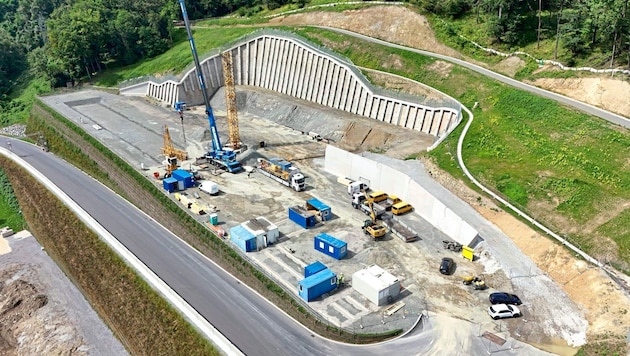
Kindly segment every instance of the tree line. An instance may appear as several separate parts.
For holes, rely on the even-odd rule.
[[[630,67],[630,17],[628,6],[629,0],[411,0],[425,10],[441,16],[456,18],[467,16],[474,16],[476,20],[487,32],[496,44],[508,46],[521,46],[534,42],[539,46],[541,40],[548,39],[555,40],[554,59],[558,58],[558,49],[565,49],[570,55],[568,66],[573,64],[576,57],[584,56],[594,53],[601,53],[600,62],[592,65],[606,65],[611,67],[624,64]]]

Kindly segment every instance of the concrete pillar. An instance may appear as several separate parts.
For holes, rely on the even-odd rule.
[[[359,96],[357,90],[357,81],[353,74],[350,78],[350,84],[346,103],[345,110],[352,113],[356,113],[357,108],[358,106]]]
[[[363,116],[367,115],[366,114],[366,110],[367,102],[368,91],[365,86],[361,85],[359,87],[359,102],[356,110],[356,114]]]
[[[348,92],[350,91],[351,77],[351,76],[347,68],[344,72],[344,77],[343,84],[341,90],[341,96],[339,104],[337,108],[342,110],[347,111],[346,109],[348,102]]]
[[[387,103],[385,110],[382,121],[387,122],[385,123],[395,124],[394,118],[396,105],[398,103],[392,100],[388,100]]]
[[[422,132],[424,132],[430,135],[432,123],[434,119],[436,112],[436,111],[431,109],[427,109],[425,113],[425,119],[424,119]]]
[[[342,104],[343,96],[344,93],[346,89],[345,87],[346,83],[346,73],[347,71],[345,67],[341,66],[340,65],[339,70],[338,79],[336,87],[335,99],[333,103],[333,107],[338,110]]]
[[[322,78],[322,72],[323,72],[326,60],[323,56],[317,56],[314,66],[315,66],[315,70],[311,79],[310,84],[312,88],[312,92],[310,97],[307,99],[314,102],[318,102],[318,98],[321,96],[321,92],[323,88]]]
[[[293,77],[294,67],[294,63],[293,58],[295,46],[294,46],[293,42],[286,40],[285,44],[287,56],[285,70],[284,74],[284,78],[280,92],[284,94],[288,94],[289,90]]]
[[[256,41],[255,60],[253,64],[255,69],[255,76],[254,85],[259,87],[262,86],[262,80],[264,69],[264,60],[263,62],[264,56],[264,38],[260,38]]]
[[[261,85],[263,88],[270,89],[270,74],[272,65],[273,47],[273,42],[271,38],[265,36],[264,41],[264,45],[263,68],[263,72],[261,80]]]
[[[283,59],[281,69],[281,80],[278,86],[277,91],[282,92],[280,93],[286,94],[287,84],[291,78],[290,77],[291,68],[292,44],[286,38],[283,42]]]
[[[390,118],[390,122],[391,124],[400,126],[401,122],[400,117],[403,104],[400,104],[402,103],[395,101],[397,102],[393,102],[393,106]]]
[[[365,100],[365,104],[363,110],[363,112],[359,115],[366,117],[370,117],[371,119],[372,106],[374,105],[375,101],[374,95],[368,90],[364,87]]]
[[[300,99],[302,96],[302,88],[304,85],[304,76],[306,76],[306,68],[308,63],[307,58],[309,53],[302,47],[300,47],[300,51],[298,59],[298,62],[300,66],[299,75],[296,75],[294,79],[296,81],[295,86],[295,94],[292,95]]]
[[[269,80],[269,85],[268,87],[270,90],[277,91],[277,84],[279,80],[279,73],[281,57],[282,56],[281,47],[282,43],[281,40],[274,38],[271,39],[272,45],[272,49],[271,56],[269,64],[270,69]]]
[[[442,118],[443,112],[443,110],[439,110],[435,112],[434,113],[433,118],[430,129],[429,134],[436,135],[437,135],[438,129]]]
[[[408,104],[402,104],[401,107],[398,125],[402,127],[408,128],[408,124],[409,114],[410,105]]]
[[[381,101],[380,97],[372,96],[371,110],[370,111],[369,117],[373,119],[377,119],[378,117],[379,106],[381,105]]]
[[[242,85],[242,77],[243,73],[242,62],[242,58],[243,46],[237,46],[233,51],[233,60],[234,72],[233,77],[234,75],[234,81],[235,85]]]
[[[332,107],[334,102],[339,74],[339,67],[336,63],[331,61],[332,69],[331,81],[329,83],[329,93],[328,97],[324,101],[326,106]]]
[[[389,108],[391,115],[391,102],[392,101],[387,98],[382,98],[380,103],[379,106],[379,110],[377,115],[377,120],[385,122],[387,116],[388,108]]]
[[[302,54],[302,66],[300,78],[298,85],[299,89],[298,93],[298,97],[305,100],[307,89],[307,85],[306,81],[311,67],[312,53],[306,49],[303,49]]]
[[[313,89],[313,82],[315,75],[319,68],[319,61],[321,60],[321,56],[316,53],[311,53],[309,71],[305,80],[305,85],[307,86],[305,96],[305,100],[311,101]]]

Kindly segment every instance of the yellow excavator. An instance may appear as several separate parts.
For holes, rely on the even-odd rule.
[[[379,239],[383,237],[387,233],[387,229],[384,225],[377,221],[376,215],[373,208],[374,203],[369,197],[364,190],[362,191],[366,199],[365,204],[367,204],[370,209],[370,220],[365,220],[362,229],[366,235],[370,235],[374,239]]]

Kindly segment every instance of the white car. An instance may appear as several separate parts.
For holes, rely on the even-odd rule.
[[[513,305],[501,304],[493,304],[488,309],[488,314],[495,320],[505,318],[510,318],[523,316],[517,306]]]

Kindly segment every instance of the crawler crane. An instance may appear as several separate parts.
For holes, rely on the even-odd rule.
[[[242,166],[236,159],[236,153],[232,150],[225,150],[221,144],[214,114],[208,96],[204,77],[199,60],[190,25],[184,0],[179,0],[183,18],[195,64],[197,76],[200,84],[201,91],[203,96],[212,139],[212,146],[205,156],[210,163],[231,173],[236,173],[242,171]]]

